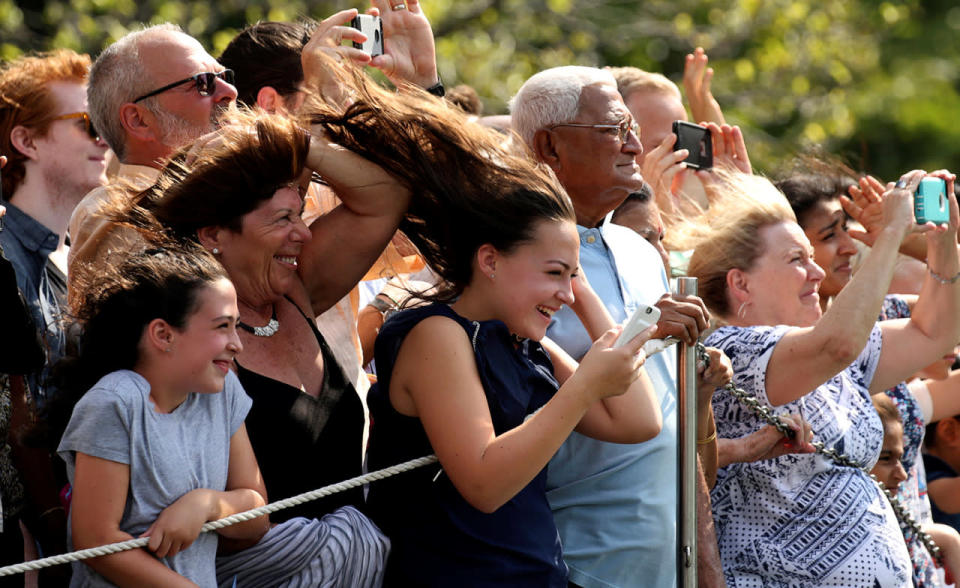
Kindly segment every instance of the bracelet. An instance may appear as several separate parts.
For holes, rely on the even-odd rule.
[[[379,296],[372,299],[369,305],[376,309],[376,310],[382,314],[390,310],[393,310],[396,306],[393,300],[387,296],[381,293]],[[382,295],[390,300],[390,302],[387,302],[378,297],[381,295]]]
[[[46,510],[42,513],[40,514],[38,518],[42,518],[53,513],[53,512],[60,511],[64,511],[65,513],[65,508],[62,506],[56,506]]]
[[[930,274],[935,280],[941,284],[946,285],[951,285],[956,283],[960,278],[960,272],[959,272],[950,278],[945,278],[941,276],[928,267],[928,270]]]
[[[713,442],[717,439],[717,432],[715,428],[714,432],[706,438],[701,440],[699,439],[696,441],[697,445],[705,445],[709,444]]]

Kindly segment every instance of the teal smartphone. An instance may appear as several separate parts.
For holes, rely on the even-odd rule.
[[[946,192],[946,182],[940,178],[927,177],[922,179],[914,196],[914,209],[916,221],[919,225],[929,222],[937,224],[949,224],[950,215]]]

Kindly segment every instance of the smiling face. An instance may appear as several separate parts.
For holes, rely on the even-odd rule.
[[[579,259],[579,238],[574,224],[567,221],[544,220],[539,222],[533,234],[533,240],[519,245],[512,251],[497,256],[494,283],[498,318],[503,321],[511,332],[522,337],[538,341],[544,337],[552,315],[564,305],[573,303],[572,280],[576,273]],[[475,276],[475,280],[486,279],[482,276]]]
[[[898,422],[884,421],[884,434],[883,443],[879,459],[871,471],[886,487],[892,494],[897,495],[899,484],[908,478],[901,462],[903,455],[903,425]]]
[[[749,298],[745,313],[746,321],[752,325],[776,325],[811,326],[821,317],[818,290],[825,273],[813,260],[813,249],[800,227],[794,222],[782,222],[761,228],[759,232],[762,254],[756,261],[752,269],[744,273],[747,279]]]
[[[197,294],[196,309],[188,318],[182,330],[176,330],[170,346],[168,369],[179,378],[179,389],[191,392],[216,393],[223,389],[225,378],[235,356],[243,349],[235,327],[238,315],[236,292],[230,281],[224,278],[202,288]]]
[[[35,160],[31,163],[41,174],[50,193],[65,200],[67,204],[75,205],[88,191],[107,182],[105,156],[108,146],[101,140],[93,140],[87,132],[83,118],[66,118],[52,121],[45,135],[34,140],[37,150]],[[86,85],[74,82],[49,82],[49,89],[57,106],[54,117],[87,111]]]
[[[303,247],[311,238],[311,233],[302,220],[303,199],[297,185],[279,188],[271,198],[263,202],[255,209],[242,217],[240,233],[224,229],[219,229],[217,246],[221,252],[221,262],[236,285],[239,299],[252,307],[277,301],[289,292],[298,278],[298,259]]]
[[[621,203],[629,193],[638,191],[642,188],[643,179],[636,159],[642,150],[638,136],[632,132],[628,133],[626,142],[621,142],[617,130],[586,127],[557,126],[551,130],[555,139],[556,160],[552,165],[558,178],[573,201],[579,223],[594,227],[608,213]],[[614,85],[598,84],[584,87],[581,94],[579,111],[573,123],[616,125],[633,118]]]
[[[821,285],[820,294],[824,297],[836,296],[850,280],[852,272],[851,260],[858,250],[852,238],[849,234],[847,224],[848,220],[837,199],[821,201],[803,216],[802,220],[805,234],[813,246],[815,259],[825,272],[825,277]]]

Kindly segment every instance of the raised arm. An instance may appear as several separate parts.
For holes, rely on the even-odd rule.
[[[446,474],[464,498],[477,509],[491,513],[514,496],[537,475],[595,402],[606,396],[623,393],[638,376],[639,350],[644,338],[639,336],[633,345],[609,349],[618,331],[610,330],[601,340],[601,349],[592,349],[579,370],[564,383],[549,402],[518,426],[499,435],[494,430],[470,341],[461,327],[446,317],[431,317],[418,324],[407,336],[399,352],[392,376],[389,393],[392,405],[402,414],[419,418]]]
[[[899,246],[903,238],[915,225],[913,221],[912,195],[925,172],[914,171],[904,175],[905,187],[891,189],[884,197],[885,222],[873,248],[858,271],[814,326],[794,329],[787,332],[776,345],[766,370],[766,387],[768,398],[775,407],[800,398],[826,381],[851,364],[863,350],[876,320],[893,273]],[[887,381],[875,377],[873,382]],[[888,349],[884,340],[884,353]]]
[[[889,388],[953,350],[960,338],[960,321],[956,320],[960,313],[960,261],[958,257],[957,233],[960,217],[956,198],[949,197],[948,201],[950,212],[950,224],[927,232],[927,274],[919,296],[908,321],[885,321],[880,323],[884,342],[880,361],[870,389],[873,394]],[[946,181],[947,194],[953,194],[955,176],[943,169],[931,174]]]
[[[341,299],[363,276],[380,254],[395,232],[410,200],[410,193],[394,178],[377,165],[350,151],[327,141],[318,130],[312,140],[307,162],[308,168],[321,174],[334,190],[343,203],[318,219],[309,227],[313,237],[305,247],[301,257],[300,275],[307,289],[314,312],[320,314]]]
[[[711,83],[714,72],[712,68],[707,67],[708,58],[702,47],[697,47],[694,52],[686,56],[683,78],[683,83],[693,121],[700,123],[712,122],[721,125],[726,123],[719,104],[711,93]]]

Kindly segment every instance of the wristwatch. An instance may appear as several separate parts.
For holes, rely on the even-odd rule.
[[[436,83],[432,86],[425,88],[425,91],[436,96],[441,97],[445,97],[445,89],[442,80],[438,73],[438,79]]]

